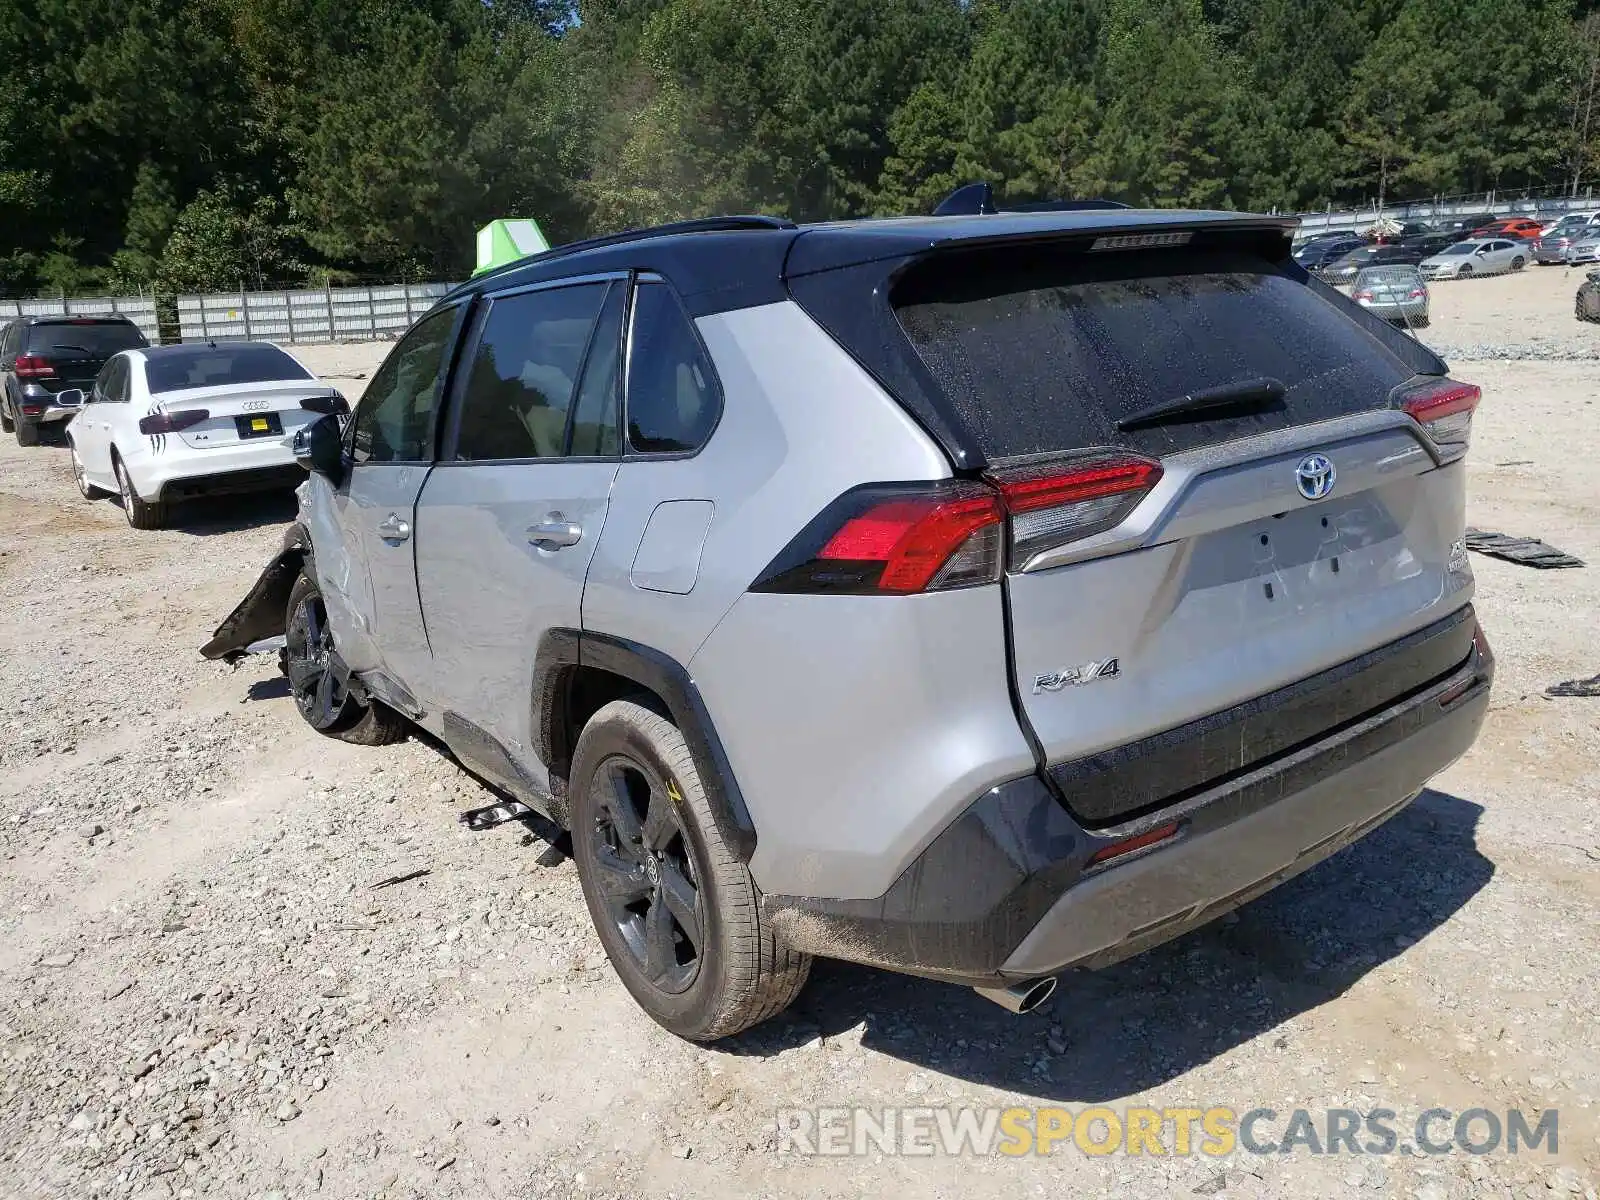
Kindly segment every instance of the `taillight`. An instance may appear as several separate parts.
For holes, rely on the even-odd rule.
[[[1364,300],[1371,301],[1374,297],[1373,291],[1363,290],[1361,291],[1356,291],[1352,293],[1352,299],[1359,301]]]
[[[839,592],[857,594],[908,594],[992,583],[999,578],[1003,513],[999,494],[981,483],[954,482],[923,487],[865,487],[846,494],[801,532],[753,586],[752,590],[776,592]]]
[[[1416,288],[1411,290],[1408,294],[1408,299],[1417,299],[1424,298],[1427,294],[1424,288]]]
[[[142,434],[153,435],[179,432],[205,421],[210,417],[209,410],[198,409],[194,410],[183,410],[173,413],[155,413],[140,419],[138,428]]]
[[[1444,379],[1402,391],[1397,397],[1398,405],[1417,421],[1433,443],[1443,462],[1453,462],[1464,456],[1469,446],[1471,423],[1474,412],[1481,399],[1481,389],[1475,385]]]
[[[1162,478],[1160,463],[1140,456],[1119,454],[1067,463],[1057,463],[992,474],[991,479],[999,489],[1011,519],[1010,561],[1013,568],[1020,568],[1033,554],[1110,529],[1122,521]]]
[[[15,361],[15,374],[20,378],[55,378],[55,370],[53,364],[48,360],[40,356],[32,355],[19,355]]]
[[[987,483],[956,481],[925,485],[871,485],[845,494],[802,531],[751,586],[754,591],[794,593],[909,594],[975,586],[998,581],[1008,550],[1010,564],[1018,569],[1035,553],[1106,530],[1119,523],[1161,478],[1158,462],[1130,455],[1115,455],[993,473]]]

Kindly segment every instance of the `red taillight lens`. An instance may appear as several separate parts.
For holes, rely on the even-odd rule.
[[[1452,462],[1464,456],[1469,446],[1472,416],[1481,399],[1481,389],[1474,385],[1446,379],[1405,390],[1397,396],[1398,404],[1420,424],[1445,462]]]
[[[1011,520],[1011,565],[1016,569],[1040,551],[1102,532],[1120,523],[1159,481],[1163,470],[1157,461],[1131,455],[1114,455],[1065,464],[1058,463],[994,474],[991,478],[1000,491]]]
[[[1181,828],[1181,822],[1169,822],[1141,834],[1108,845],[1092,854],[1085,867],[1095,867],[1149,848],[1175,837]]]
[[[869,594],[904,594],[951,589],[994,582],[999,578],[1004,511],[998,493],[981,483],[951,482],[924,486],[871,486],[848,492],[813,521],[768,568],[752,588],[757,591]]]
[[[1374,297],[1374,293],[1366,289],[1361,291],[1356,291],[1352,293],[1352,299],[1359,301],[1364,300],[1371,301]]]
[[[54,378],[56,373],[53,364],[48,360],[40,356],[32,355],[19,355],[15,361],[15,374],[20,378]]]
[[[1417,288],[1411,290],[1408,294],[1408,299],[1417,299],[1424,298],[1427,294],[1425,289]]]
[[[208,410],[198,409],[194,410],[183,410],[173,413],[157,413],[141,418],[139,422],[139,429],[142,434],[154,436],[160,434],[175,433],[203,422],[211,417]]]

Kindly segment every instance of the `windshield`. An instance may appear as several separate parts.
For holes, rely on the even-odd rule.
[[[257,343],[217,344],[165,348],[148,356],[146,366],[148,385],[152,393],[174,391],[192,388],[283,380],[304,380],[313,378],[299,363],[275,346]]]

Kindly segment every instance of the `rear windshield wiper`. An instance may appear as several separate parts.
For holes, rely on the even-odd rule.
[[[1264,377],[1245,380],[1201,390],[1158,403],[1119,419],[1116,428],[1121,431],[1162,424],[1177,418],[1217,410],[1248,410],[1268,407],[1283,401],[1287,390],[1285,384],[1274,378]]]
[[[73,344],[54,344],[47,353],[52,353],[63,350],[76,350],[85,353],[90,353],[89,349],[85,347]]]

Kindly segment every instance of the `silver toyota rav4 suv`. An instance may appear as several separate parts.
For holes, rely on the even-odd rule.
[[[324,416],[304,437],[301,512],[279,555],[202,652],[227,660],[276,637],[297,707],[318,731],[365,745],[395,740],[414,722],[445,742],[468,768],[568,828],[588,909],[621,981],[655,1020],[684,1038],[715,1040],[776,1014],[796,997],[817,954],[967,985],[1020,1012],[1040,1002],[1061,971],[1109,964],[1203,924],[1331,855],[1393,815],[1472,743],[1486,712],[1493,662],[1474,613],[1464,534],[1464,462],[1478,388],[1451,380],[1434,354],[1306,274],[1290,257],[1294,219],[1110,207],[796,225],[772,218],[717,218],[574,244],[484,275],[449,295],[395,346],[350,417]]]

